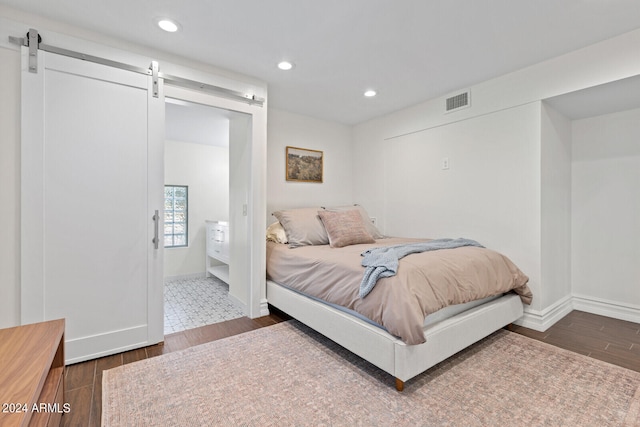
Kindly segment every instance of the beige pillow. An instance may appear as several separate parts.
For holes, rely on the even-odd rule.
[[[286,233],[280,222],[277,221],[268,226],[266,233],[266,237],[267,241],[271,241],[277,243],[285,244],[288,243]]]
[[[369,234],[375,239],[381,239],[385,237],[370,220],[370,217],[367,212],[362,206],[358,205],[351,205],[347,206],[331,207],[325,209],[328,211],[336,211],[355,210],[359,212],[363,220],[364,225]]]
[[[375,243],[374,239],[367,231],[359,211],[353,210],[333,211],[322,210],[317,212],[323,223],[328,235],[330,246],[338,248],[350,245],[366,243]]]
[[[284,229],[290,248],[309,245],[324,245],[329,243],[327,233],[317,213],[321,208],[317,206],[312,208],[306,208],[283,210],[272,213],[278,220]]]

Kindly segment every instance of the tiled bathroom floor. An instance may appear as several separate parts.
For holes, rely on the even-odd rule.
[[[165,335],[210,324],[243,317],[244,313],[237,308],[228,296],[229,288],[227,284],[215,277],[206,278],[176,279],[165,281],[164,305],[165,317],[164,331]]]

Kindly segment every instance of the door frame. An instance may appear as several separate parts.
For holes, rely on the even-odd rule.
[[[231,229],[231,248],[232,258],[230,268],[230,282],[236,284],[245,284],[246,288],[230,288],[230,296],[242,305],[246,315],[251,318],[261,317],[269,314],[266,296],[266,246],[264,242],[266,226],[266,167],[267,117],[266,103],[262,106],[247,103],[200,91],[173,86],[169,82],[165,82],[163,96],[245,114],[250,117],[250,133],[243,148],[248,157],[242,167],[246,168],[249,178],[241,190],[245,193],[240,197],[245,203],[233,203],[234,199],[230,194],[229,219],[235,218],[235,230]],[[230,165],[233,164],[232,150],[230,146]],[[239,226],[246,229],[239,230]],[[239,218],[245,218],[244,222]]]

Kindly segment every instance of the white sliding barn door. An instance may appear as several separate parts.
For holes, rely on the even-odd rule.
[[[22,283],[21,314],[23,323],[60,318],[66,318],[66,363],[72,363],[156,343],[163,339],[163,295],[162,238],[157,250],[152,242],[155,230],[152,218],[156,209],[162,219],[163,176],[164,102],[161,84],[159,98],[152,97],[150,76],[44,52],[38,50],[38,73],[27,72],[27,50],[23,48],[22,95]],[[163,228],[160,222],[159,231],[161,237]]]

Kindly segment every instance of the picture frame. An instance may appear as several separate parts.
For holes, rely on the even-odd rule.
[[[286,149],[286,181],[308,182],[315,183],[323,183],[323,151],[287,146]]]

